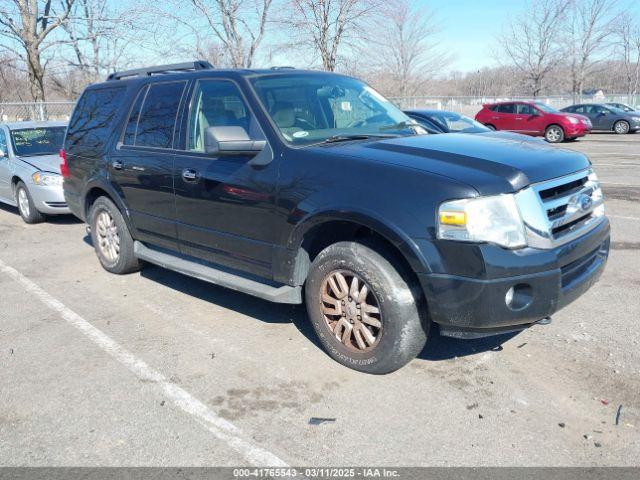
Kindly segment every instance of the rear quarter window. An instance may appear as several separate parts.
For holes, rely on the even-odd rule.
[[[83,156],[95,156],[102,153],[114,126],[115,118],[122,103],[126,87],[119,87],[105,88],[86,90],[78,102],[68,128],[65,144],[65,148],[68,153]]]

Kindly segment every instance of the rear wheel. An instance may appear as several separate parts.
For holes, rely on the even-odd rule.
[[[563,141],[565,137],[564,130],[560,126],[556,125],[551,125],[546,128],[545,133],[545,139],[550,143],[559,143]]]
[[[496,127],[494,125],[490,124],[485,124],[486,127],[493,131],[496,131]]]
[[[97,255],[103,267],[111,273],[122,274],[130,273],[139,270],[140,264],[134,253],[134,242],[122,214],[115,204],[108,197],[100,197],[92,205],[89,216],[90,221],[92,242]]]
[[[619,120],[621,121],[617,121],[614,125],[614,131],[618,134],[625,134],[629,133],[630,127],[629,123],[623,120]]]
[[[16,202],[18,206],[19,213],[23,220],[28,224],[34,224],[43,222],[45,220],[45,216],[37,210],[32,198],[25,184],[21,181],[17,183],[15,190]]]
[[[305,288],[306,306],[313,326],[323,346],[331,357],[349,368],[373,374],[385,374],[399,369],[419,354],[426,342],[428,323],[423,324],[420,309],[420,296],[412,290],[410,283],[387,259],[370,246],[353,242],[340,242],[328,247],[319,254],[312,264]]]

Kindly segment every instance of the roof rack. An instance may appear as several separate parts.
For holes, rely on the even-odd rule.
[[[148,67],[117,72],[112,73],[108,76],[107,81],[118,80],[129,77],[144,76],[150,76],[154,74],[163,74],[186,71],[193,71],[213,69],[214,67],[207,61],[199,60],[197,61]]]
[[[269,69],[274,70],[293,70],[296,68],[292,66],[273,66]]]

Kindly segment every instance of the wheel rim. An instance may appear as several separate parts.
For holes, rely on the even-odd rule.
[[[622,122],[618,122],[620,123],[617,123],[615,129],[617,133],[625,133],[628,131],[628,127],[626,123]]]
[[[547,135],[547,139],[551,142],[558,142],[561,137],[561,133],[559,129],[557,128],[552,128],[548,130]]]
[[[364,352],[370,350],[376,346],[381,337],[383,329],[383,323],[378,300],[367,283],[355,273],[344,270],[330,272],[324,280],[322,285],[320,302],[323,315],[327,328],[338,341],[349,350],[357,352]]]
[[[98,246],[103,256],[110,262],[115,262],[119,259],[120,241],[118,229],[113,218],[109,212],[103,210],[98,214],[96,224],[96,230],[98,242]]]
[[[26,192],[23,188],[19,188],[17,196],[18,196],[18,207],[21,212],[25,217],[29,217],[30,213],[30,209],[29,200]]]

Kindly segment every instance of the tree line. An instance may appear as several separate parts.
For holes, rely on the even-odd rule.
[[[388,96],[453,95],[500,96],[572,93],[577,97],[591,87],[636,95],[640,89],[640,26],[630,10],[632,4],[617,0],[532,0],[519,14],[508,18],[491,46],[494,65],[463,73],[449,69],[455,57],[447,50],[446,31],[441,27],[437,13],[427,1],[409,0],[168,0],[164,2],[141,0],[0,0],[0,102],[75,99],[86,85],[103,79],[112,71],[157,63],[168,63],[182,59],[206,59],[218,68],[258,68],[279,63],[341,72],[362,77]]]

